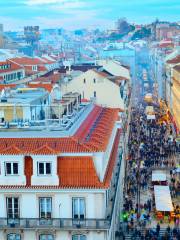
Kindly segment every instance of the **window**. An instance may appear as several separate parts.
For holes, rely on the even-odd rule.
[[[96,97],[96,91],[94,91],[94,97]]]
[[[9,197],[6,199],[7,209],[7,218],[10,219],[18,219],[19,217],[19,198],[17,197]]]
[[[96,83],[96,79],[94,77],[94,83]]]
[[[16,162],[6,162],[5,165],[5,174],[8,175],[18,175],[18,163]]]
[[[51,163],[49,162],[38,162],[38,175],[50,175],[51,173]]]
[[[21,235],[19,234],[11,233],[7,235],[7,240],[21,240]]]
[[[72,238],[72,240],[86,240],[87,239],[85,235],[73,235]]]
[[[83,83],[86,83],[86,79],[82,80],[85,82]]]
[[[83,198],[73,198],[72,201],[72,215],[73,219],[85,219],[85,199]]]
[[[51,234],[42,234],[39,236],[39,240],[54,240],[54,236]]]
[[[52,214],[52,198],[48,198],[50,197],[46,198],[39,198],[39,217],[41,218],[48,219],[46,218],[51,218]]]

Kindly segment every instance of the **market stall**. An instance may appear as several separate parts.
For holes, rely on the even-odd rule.
[[[153,170],[152,173],[152,184],[155,185],[166,185],[167,183],[167,177],[165,171],[161,170]]]
[[[154,188],[155,205],[156,211],[156,215],[159,221],[160,220],[164,220],[168,221],[174,217],[174,209],[171,198],[169,186],[159,186],[155,185]]]

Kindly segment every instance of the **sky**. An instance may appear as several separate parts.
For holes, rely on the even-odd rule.
[[[62,27],[70,30],[82,28],[98,28],[107,29],[105,28],[114,29],[115,27],[115,23],[118,18],[126,17],[129,22],[134,23],[149,23],[153,21],[157,18],[161,20],[174,21],[180,21],[180,0],[0,0],[0,23],[4,24],[4,30],[20,30],[26,25],[38,25],[42,28],[60,28]]]

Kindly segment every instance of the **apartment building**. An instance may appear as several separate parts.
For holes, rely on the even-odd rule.
[[[115,62],[111,63],[111,60],[110,63],[104,64],[101,68],[97,69],[91,69],[85,72],[74,78],[66,84],[62,86],[63,92],[79,92],[83,98],[90,100],[94,100],[96,103],[107,107],[118,108],[124,111],[126,110],[128,104],[128,100],[130,92],[130,75],[128,69]],[[98,63],[103,65],[103,62]]]
[[[119,201],[121,202],[123,187],[124,166],[123,153],[123,144],[121,124],[119,117],[119,110],[116,109],[106,108],[89,103],[81,106],[79,119],[75,121],[71,128],[71,132],[65,135],[58,131],[56,135],[52,132],[46,132],[45,137],[40,130],[36,137],[33,132],[20,131],[11,133],[2,132],[0,136],[0,202],[1,206],[0,217],[0,239],[5,240],[24,240],[28,239],[39,240],[92,240],[96,239],[101,240],[115,240],[115,227],[117,227],[119,220],[120,208]]]
[[[23,79],[25,75],[25,71],[23,67],[18,64],[12,62],[8,60],[0,62],[0,83],[9,83]]]

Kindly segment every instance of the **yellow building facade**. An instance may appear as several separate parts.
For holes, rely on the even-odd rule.
[[[177,129],[180,133],[180,65],[176,65],[173,69],[172,90],[172,112],[177,128]]]

